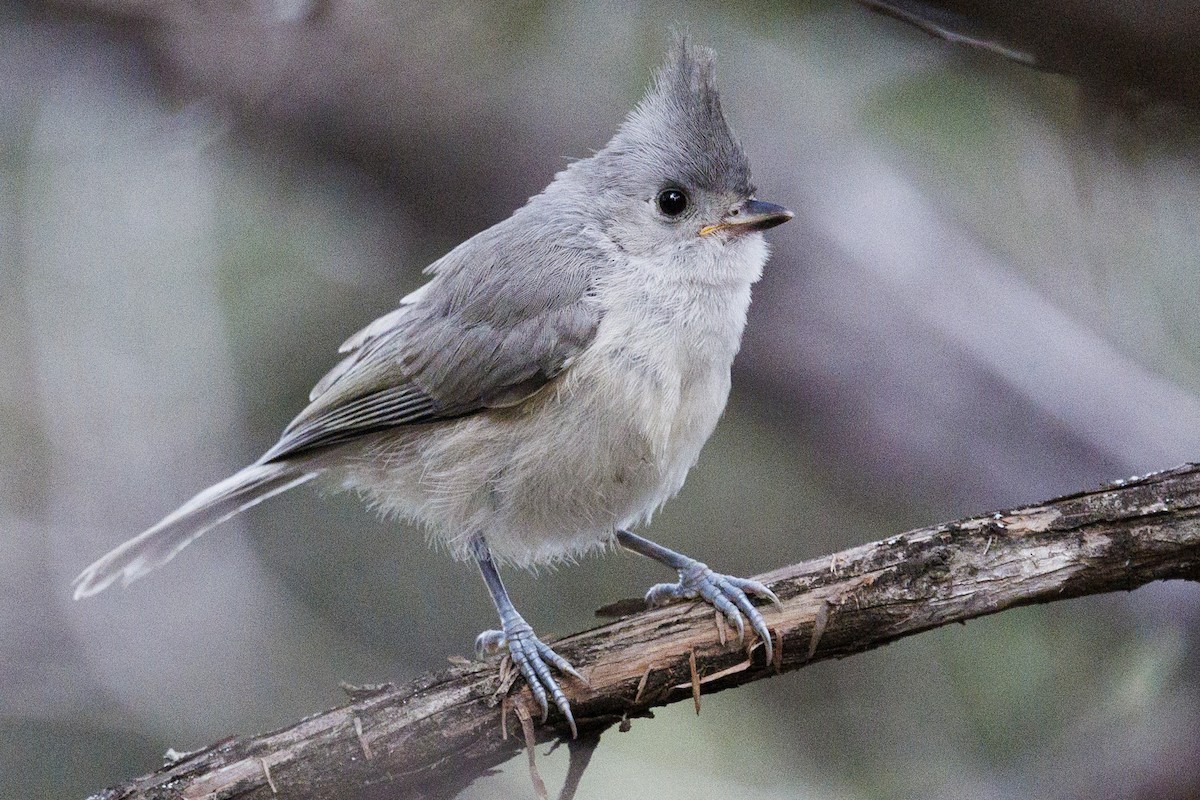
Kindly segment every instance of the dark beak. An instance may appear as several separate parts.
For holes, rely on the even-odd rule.
[[[791,220],[794,216],[793,212],[779,205],[755,199],[749,199],[735,206],[724,216],[719,224],[706,226],[700,230],[700,235],[705,236],[720,230],[725,230],[734,233],[761,231],[777,226]]]

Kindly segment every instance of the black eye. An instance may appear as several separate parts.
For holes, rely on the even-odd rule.
[[[679,215],[685,211],[688,205],[688,199],[686,194],[682,191],[678,189],[666,189],[659,193],[657,197],[657,204],[660,211],[667,216],[674,217]]]

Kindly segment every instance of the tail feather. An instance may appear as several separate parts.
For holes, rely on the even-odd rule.
[[[74,598],[78,599],[99,593],[119,578],[124,587],[168,561],[195,539],[220,523],[268,498],[311,480],[320,474],[320,470],[305,471],[285,462],[252,465],[201,492],[145,532],[117,547],[85,569],[74,581]]]

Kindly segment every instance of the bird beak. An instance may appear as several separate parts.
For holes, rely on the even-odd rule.
[[[794,217],[793,212],[779,205],[754,199],[748,199],[733,207],[718,224],[704,226],[699,232],[700,236],[706,236],[724,229],[735,234],[766,230],[786,222]]]

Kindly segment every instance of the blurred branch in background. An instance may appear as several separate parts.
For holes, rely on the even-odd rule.
[[[1014,3],[1003,0],[858,0],[865,6],[910,24],[947,41],[999,55],[1036,68],[1065,74],[1078,79],[1087,90],[1119,100],[1176,102],[1195,107],[1200,105],[1200,62],[1196,58],[1196,44],[1200,39],[1200,8],[1194,0],[1163,0],[1150,4],[1069,0],[1052,3]]]
[[[274,4],[173,2],[147,3],[136,0],[52,0],[55,7],[87,16],[111,19],[145,46],[158,78],[174,97],[187,101],[201,99],[233,114],[243,134],[286,135],[296,147],[337,152],[402,188],[407,211],[418,225],[435,228],[473,219],[470,229],[446,231],[456,241],[498,220],[543,185],[541,154],[575,152],[561,137],[565,130],[548,124],[540,113],[512,100],[509,72],[520,68],[516,38],[536,32],[538,16],[531,7],[516,20],[510,16],[520,5],[467,0],[452,11],[437,3],[348,3],[337,0],[298,0]],[[594,97],[591,103],[570,102],[571,113],[604,111]],[[547,85],[547,103],[562,98],[566,87]],[[497,159],[496,142],[513,143]]]
[[[1138,587],[1152,581],[1170,579],[1200,581],[1200,468],[1191,465],[1029,507],[925,528],[759,576],[779,595],[782,605],[765,613],[778,645],[775,663],[764,663],[762,646],[742,647],[705,606],[656,608],[559,641],[554,647],[579,668],[587,683],[564,682],[580,729],[587,738],[665,704],[692,699],[699,714],[702,694],[731,688],[825,660],[859,653],[927,630],[1016,607]],[[522,740],[507,733],[509,703],[519,706],[514,714],[526,723],[538,710],[526,687],[499,706],[494,663],[460,666],[400,688],[390,686],[364,692],[352,702],[264,736],[224,741],[172,761],[155,773],[94,795],[91,799],[205,797],[266,799],[278,794],[305,800],[339,800],[384,791],[392,798],[450,798],[517,752]],[[570,736],[558,718],[526,730],[526,746]]]

